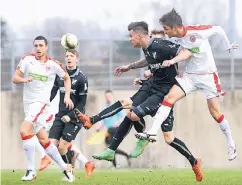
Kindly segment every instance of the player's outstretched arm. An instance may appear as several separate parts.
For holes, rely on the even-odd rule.
[[[18,84],[31,82],[33,80],[32,77],[23,78],[23,73],[19,70],[17,69],[14,74],[12,80],[13,83]]]
[[[180,50],[177,56],[170,60],[167,60],[163,61],[162,66],[163,67],[169,67],[169,66],[184,60],[186,60],[192,56],[192,54],[189,50],[184,48],[185,49]]]
[[[142,59],[140,60],[139,60],[128,65],[120,66],[119,67],[115,69],[115,74],[116,76],[120,76],[123,72],[126,72],[132,69],[142,68],[148,66],[148,64],[146,60],[147,59]]]

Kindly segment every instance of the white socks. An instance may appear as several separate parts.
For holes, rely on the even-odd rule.
[[[154,118],[154,121],[151,128],[149,129],[147,133],[150,135],[155,135],[153,136],[157,135],[158,130],[160,129],[162,124],[167,118],[168,117],[171,110],[172,104],[171,106],[169,105],[164,105],[162,104],[160,108],[158,110]]]
[[[218,121],[220,129],[222,130],[225,135],[227,142],[228,146],[232,146],[235,147],[235,144],[231,134],[231,132],[229,124],[226,118],[222,115],[217,121]]]
[[[89,160],[85,157],[79,149],[73,145],[72,146],[72,150],[76,151],[78,153],[77,160],[78,160],[85,165]]]
[[[25,153],[25,155],[27,159],[28,164],[28,168],[26,169],[35,171],[35,141],[33,137],[34,136],[28,135],[30,136],[26,136],[22,137],[23,144],[23,148]]]
[[[41,159],[43,159],[46,155],[45,149],[43,147],[39,142],[38,138],[36,137],[38,136],[33,136],[33,138],[35,141],[35,145],[36,149],[40,155]]]
[[[46,152],[59,166],[63,171],[67,169],[67,165],[63,160],[57,148],[54,144],[49,141],[49,143],[47,143],[44,147]]]

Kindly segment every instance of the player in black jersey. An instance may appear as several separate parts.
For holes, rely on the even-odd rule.
[[[56,94],[59,89],[60,95],[59,108],[59,112],[55,115],[55,119],[49,133],[49,137],[53,143],[57,146],[61,155],[63,159],[66,163],[71,163],[71,158],[75,157],[74,151],[68,149],[72,140],[74,140],[76,136],[82,127],[82,123],[77,119],[75,115],[74,110],[70,110],[65,106],[64,99],[65,90],[64,85],[64,80],[57,76],[56,77],[51,93],[50,101],[52,101],[56,95]],[[74,104],[74,108],[83,113],[85,113],[85,108],[87,96],[88,88],[88,81],[86,76],[82,73],[77,65],[78,57],[78,52],[74,49],[65,51],[66,67],[67,71],[71,79],[71,91],[70,98]],[[85,165],[87,174],[87,176],[91,176],[91,174],[94,169],[94,163],[87,161]]]
[[[144,116],[149,115],[154,116],[164,97],[169,91],[172,85],[176,83],[175,77],[177,74],[177,65],[172,65],[166,68],[162,68],[161,65],[164,60],[172,59],[180,61],[188,58],[192,55],[189,51],[167,40],[156,38],[150,38],[148,35],[148,25],[144,22],[134,22],[129,25],[128,29],[130,33],[130,42],[134,47],[143,49],[146,59],[131,64],[126,66],[122,66],[116,69],[116,74],[118,75],[122,72],[141,67],[149,66],[152,73],[152,75],[148,80],[144,82],[142,86],[134,96],[125,100],[118,101],[97,115],[93,116],[90,119],[87,115],[79,114],[78,116],[84,123],[88,127],[102,119],[110,116],[125,108],[127,108],[131,110],[120,125],[109,147],[102,154],[94,154],[93,157],[97,159],[113,160],[116,149],[128,133],[132,126],[139,127],[144,128]],[[176,138],[169,144],[189,159],[188,160],[195,165],[196,160],[189,151],[184,143]],[[131,153],[131,157],[136,157],[140,155],[149,141],[138,140],[135,150]],[[162,127],[163,132],[168,132],[172,130],[173,118],[172,111],[165,123],[163,129]],[[188,151],[189,155],[184,155],[184,150]],[[176,140],[176,144],[172,142]],[[178,143],[178,148],[176,145]]]

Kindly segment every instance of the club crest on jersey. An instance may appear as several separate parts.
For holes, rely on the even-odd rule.
[[[47,72],[50,71],[51,67],[50,69],[50,66],[46,66],[46,70]]]
[[[196,41],[196,37],[195,36],[191,36],[190,39],[191,42],[195,42]]]
[[[75,85],[77,81],[78,80],[74,79],[72,81],[72,85]]]
[[[156,59],[156,52],[151,53],[153,54],[153,58]]]

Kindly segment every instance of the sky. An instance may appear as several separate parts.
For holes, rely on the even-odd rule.
[[[138,8],[141,2],[151,2],[152,0],[88,0],[33,0],[5,0],[1,3],[0,10],[0,15],[4,17],[9,23],[11,27],[18,36],[21,36],[22,32],[22,28],[26,26],[31,26],[35,27],[40,25],[46,18],[57,17],[66,17],[75,20],[80,20],[84,22],[91,20],[95,20],[99,21],[102,26],[107,27],[118,27],[126,23],[134,20],[134,10]],[[242,35],[242,24],[239,24],[239,19],[242,15],[242,11],[239,10],[239,7],[242,7],[242,0],[236,0],[236,19],[237,31],[241,37]],[[161,3],[165,4],[171,2],[170,0],[161,0]],[[181,4],[182,0],[173,0]],[[225,2],[230,0],[220,0]]]

